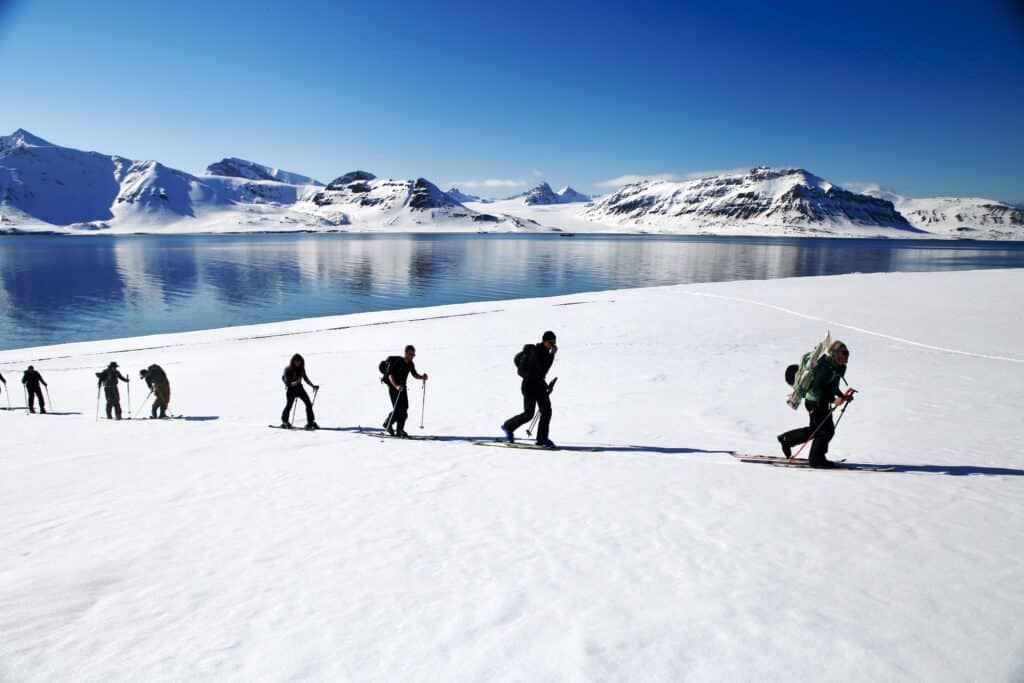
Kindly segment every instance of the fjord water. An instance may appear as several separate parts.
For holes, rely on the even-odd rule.
[[[258,323],[335,314],[669,284],[868,272],[1024,267],[1024,243],[708,237],[464,235],[262,234],[258,235],[90,236],[0,236],[0,349]]]

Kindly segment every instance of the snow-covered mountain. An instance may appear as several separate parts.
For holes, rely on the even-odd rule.
[[[743,233],[760,232],[767,228],[772,234],[833,234],[840,228],[844,234],[894,234],[923,232],[909,223],[888,200],[847,191],[802,169],[777,169],[759,167],[743,173],[718,174],[686,181],[646,180],[627,185],[591,204],[582,214],[585,219],[605,223],[666,231]]]
[[[453,200],[460,203],[473,202],[484,202],[485,200],[478,196],[465,193],[461,191],[457,187],[453,187],[445,193]]]
[[[1024,209],[996,200],[980,198],[954,197],[909,198],[877,186],[869,186],[863,190],[865,194],[891,201],[899,212],[915,227],[939,235],[966,238],[1024,240]]]
[[[420,225],[437,222],[466,221],[482,224],[503,222],[504,218],[470,210],[425,178],[410,180],[381,179],[369,172],[356,170],[337,178],[303,202],[308,212],[341,224],[368,220],[394,227]]]
[[[208,175],[242,178],[246,179],[275,181],[295,185],[312,185],[323,186],[321,182],[313,178],[299,174],[265,166],[248,160],[231,157],[209,165],[206,170]]]
[[[521,199],[524,204],[532,206],[563,204],[577,202],[587,202],[591,199],[567,186],[558,192],[554,191],[547,182],[543,182],[525,192],[514,196],[508,199]]]
[[[575,190],[569,186],[564,187],[556,193],[559,198],[559,203],[574,203],[578,202],[585,203],[591,201],[591,197]]]
[[[311,178],[230,157],[208,167],[206,175],[196,176],[153,161],[141,161],[58,146],[20,129],[11,135],[0,137],[0,230],[53,230],[60,227],[71,231],[150,232],[321,230],[337,228],[375,230],[402,229],[477,230],[494,228],[512,230],[538,228],[529,221],[467,209],[426,179],[406,180],[381,179],[362,171],[345,174],[325,187]]]

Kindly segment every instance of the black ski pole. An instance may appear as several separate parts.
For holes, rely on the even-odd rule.
[[[27,386],[23,384],[23,392],[25,399],[26,411],[25,415],[29,414],[28,401],[28,393]]]
[[[392,423],[398,400],[400,399],[401,394],[405,387],[399,388],[395,399],[392,404],[391,412],[387,418],[384,424],[385,430],[389,429]]]
[[[47,402],[49,405],[51,413],[53,410],[53,405],[52,400],[50,397],[50,393],[48,389],[48,385],[44,385],[47,399]]]

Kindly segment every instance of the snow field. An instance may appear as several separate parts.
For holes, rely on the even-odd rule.
[[[33,362],[50,384],[56,410],[82,414],[44,417],[0,410],[0,680],[851,680],[1015,680],[1024,662],[1024,470],[1021,466],[1024,347],[1018,298],[1024,270],[866,275],[678,286],[324,318],[258,326],[0,352],[0,367],[21,406],[18,371]],[[800,471],[738,462],[727,451],[775,453],[774,435],[806,420],[786,406],[782,372],[827,330],[851,347],[850,382],[862,392],[841,423],[830,457],[898,466],[893,473]],[[304,353],[311,378],[322,385],[315,410],[323,428],[377,427],[387,411],[386,389],[376,381],[376,363],[408,343],[418,346],[417,366],[430,374],[424,432],[448,441],[386,442],[348,431],[288,432],[267,429],[284,406],[280,372],[293,352]],[[559,334],[552,438],[562,446],[598,446],[599,452],[513,450],[475,445],[521,406],[512,355],[549,327]],[[94,422],[96,372],[114,358],[131,377],[136,408],[143,394],[137,369],[158,361],[172,381],[171,410],[195,419],[166,422]],[[421,395],[414,384],[408,430],[417,434]]]

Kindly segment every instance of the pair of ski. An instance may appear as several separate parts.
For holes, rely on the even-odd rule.
[[[746,454],[733,452],[731,455],[742,462],[767,464],[771,466],[800,469],[817,469],[810,466],[807,460],[787,458],[783,456],[771,456]],[[895,467],[878,465],[854,464],[845,464],[845,459],[836,461],[838,467],[826,469],[822,468],[825,472],[831,469],[883,472],[895,471]]]

